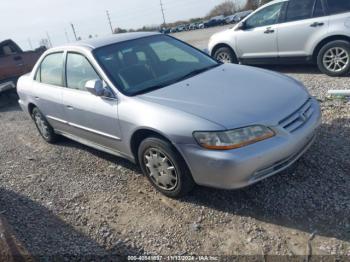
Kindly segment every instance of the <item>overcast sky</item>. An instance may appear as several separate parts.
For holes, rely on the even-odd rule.
[[[106,16],[106,10],[109,10],[113,27],[130,28],[138,28],[144,25],[160,24],[162,21],[159,0],[0,0],[0,41],[10,38],[14,40],[24,49],[29,49],[29,38],[34,48],[38,46],[39,40],[46,37],[46,31],[52,40],[53,45],[58,45],[67,42],[65,31],[67,32],[69,40],[73,41],[73,34],[70,25],[71,21],[76,27],[77,35],[85,39],[91,34],[102,36],[110,33],[110,28]],[[178,20],[204,16],[216,5],[224,0],[162,0],[164,6],[167,22],[173,22]]]

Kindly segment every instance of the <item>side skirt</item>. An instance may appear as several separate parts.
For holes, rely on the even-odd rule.
[[[281,65],[300,64],[312,64],[314,63],[312,57],[313,56],[303,56],[301,57],[286,57],[266,58],[240,58],[239,61],[241,64],[252,65],[276,65],[283,64]]]
[[[68,133],[57,130],[55,130],[55,134],[56,133],[63,136],[82,144],[100,151],[119,157],[126,159],[130,161],[135,164],[136,164],[136,162],[134,158],[121,152],[114,149],[108,148],[84,139],[78,137]]]

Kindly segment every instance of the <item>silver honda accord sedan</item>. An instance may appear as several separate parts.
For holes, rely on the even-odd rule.
[[[139,165],[153,186],[168,197],[181,197],[190,191],[196,184],[224,189],[235,189],[247,186],[285,170],[303,155],[313,142],[321,119],[319,104],[298,81],[277,73],[245,66],[219,63],[204,53],[172,37],[154,33],[129,33],[49,49],[39,60],[31,73],[20,78],[18,84],[19,102],[24,111],[29,113],[42,137],[49,143],[55,142],[61,135],[97,149],[126,158]]]

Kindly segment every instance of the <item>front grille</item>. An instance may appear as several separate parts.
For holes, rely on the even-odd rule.
[[[281,126],[289,132],[291,133],[296,131],[296,130],[300,128],[310,119],[314,112],[314,110],[312,107],[312,101],[310,97],[300,108],[279,122],[280,127]]]

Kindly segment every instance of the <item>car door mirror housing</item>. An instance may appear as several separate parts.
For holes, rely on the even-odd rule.
[[[105,82],[99,79],[94,79],[96,80],[91,80],[87,81],[85,85],[85,89],[92,94],[96,96],[101,97],[113,98],[114,96],[112,92],[110,91]]]
[[[241,30],[245,30],[247,27],[246,28],[246,24],[243,20],[243,22],[240,22],[235,29],[237,31]]]

